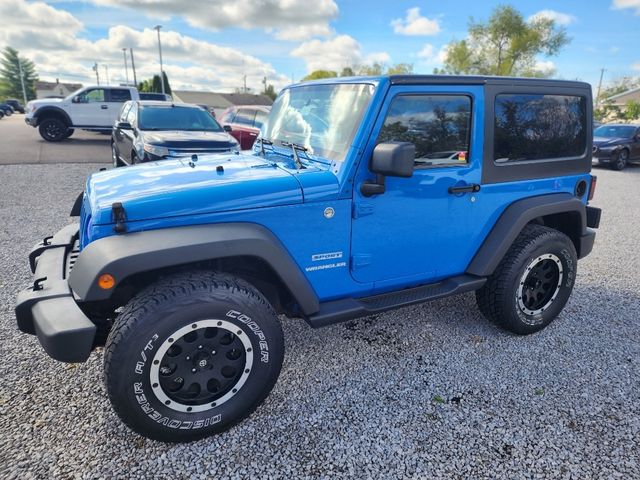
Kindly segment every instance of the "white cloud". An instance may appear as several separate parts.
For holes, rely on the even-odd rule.
[[[640,0],[613,0],[612,8],[617,9],[625,9],[629,8],[631,9],[635,9],[635,14],[640,16]]]
[[[631,69],[636,71],[640,71],[640,61],[631,65]]]
[[[9,22],[0,31],[0,47],[10,45],[35,62],[37,71],[41,78],[88,83],[95,83],[95,74],[90,67],[97,61],[101,66],[99,70],[103,80],[104,70],[103,65],[108,65],[110,79],[113,84],[125,81],[122,48],[134,48],[138,81],[159,73],[157,45],[157,33],[151,29],[138,30],[122,25],[111,27],[106,37],[91,41],[81,37],[83,25],[69,13],[41,3],[29,3],[24,0],[1,0],[0,5],[0,18],[9,18],[7,12],[17,13],[15,22]],[[162,31],[162,38],[164,66],[173,88],[194,88],[208,90],[231,90],[243,84],[243,76],[247,75],[247,85],[259,90],[264,76],[278,89],[288,83],[287,77],[278,74],[270,64],[234,48],[224,47],[168,30]],[[132,77],[131,67],[129,63],[129,76]]]
[[[441,65],[445,61],[449,45],[447,44],[443,45],[438,51],[432,44],[427,43],[423,47],[416,55],[424,64],[436,66]]]
[[[571,24],[577,21],[576,17],[572,15],[564,13],[549,9],[545,9],[538,12],[530,16],[528,19],[530,21],[538,19],[548,19],[553,20],[556,24],[564,26]]]
[[[425,36],[434,35],[440,32],[441,30],[439,22],[420,15],[420,7],[415,7],[407,10],[406,17],[405,19],[394,19],[391,23],[395,33],[398,34],[412,36]]]
[[[539,61],[536,61],[534,66],[536,70],[537,70],[547,75],[551,74],[555,71],[556,67],[553,61],[547,60],[546,61],[542,60],[537,60]]]
[[[190,24],[195,27],[217,30],[231,27],[252,28],[261,28],[273,33],[278,38],[286,40],[302,40],[318,36],[326,36],[332,33],[328,23],[338,16],[338,7],[334,0],[315,0],[312,5],[306,0],[180,0],[90,0],[95,4],[128,8],[143,12],[149,16],[161,19],[168,19],[172,17],[182,17]]]
[[[348,35],[339,35],[327,40],[312,40],[301,44],[291,52],[291,56],[301,58],[305,61],[308,72],[319,70],[327,70],[340,71],[346,67],[351,67],[363,64],[382,63],[387,63],[391,60],[389,55],[385,52],[375,52],[364,55],[360,44],[352,37]]]

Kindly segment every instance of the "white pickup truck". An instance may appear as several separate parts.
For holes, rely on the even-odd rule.
[[[45,141],[57,142],[65,139],[72,135],[75,129],[110,132],[113,124],[118,115],[123,104],[130,100],[139,100],[140,96],[136,88],[130,87],[102,86],[90,86],[79,89],[63,99],[41,99],[28,102],[26,109],[25,122],[29,125],[38,128],[40,134]]]

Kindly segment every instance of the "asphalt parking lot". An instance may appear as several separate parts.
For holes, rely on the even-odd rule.
[[[518,338],[494,327],[479,314],[472,295],[450,298],[315,331],[298,319],[283,319],[287,352],[279,382],[266,402],[248,419],[225,434],[187,445],[168,445],[147,440],[128,431],[111,410],[101,378],[102,351],[95,351],[86,364],[72,365],[54,362],[45,355],[34,337],[18,333],[13,314],[15,295],[31,280],[26,255],[35,241],[71,222],[67,214],[87,175],[104,164],[50,164],[55,152],[42,145],[36,131],[19,125],[32,140],[24,146],[25,158],[0,167],[0,478],[355,478],[640,478],[640,259],[637,240],[640,229],[640,167],[617,172],[597,168],[598,189],[594,203],[604,211],[593,254],[580,262],[575,291],[561,316],[542,333]],[[85,148],[84,135],[59,146],[72,157],[72,147]],[[97,158],[92,146],[83,158]],[[0,133],[13,126],[3,119]],[[90,133],[87,141],[105,142]]]
[[[110,141],[110,136],[103,134],[78,130],[69,138],[61,142],[53,143],[44,141],[39,134],[37,129],[26,125],[22,114],[14,114],[0,120],[0,165],[17,164],[46,164],[69,163],[92,163],[111,162]]]

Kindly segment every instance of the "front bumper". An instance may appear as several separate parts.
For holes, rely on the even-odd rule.
[[[15,310],[18,327],[22,332],[36,335],[44,349],[52,358],[65,362],[81,362],[87,359],[93,346],[97,328],[81,310],[67,282],[67,269],[78,253],[75,246],[78,236],[78,224],[72,224],[62,229],[52,237],[48,237],[33,248],[29,255],[29,261],[35,280],[31,287],[19,293]]]
[[[30,126],[35,127],[37,126],[37,121],[36,117],[25,116],[24,120],[26,124]]]

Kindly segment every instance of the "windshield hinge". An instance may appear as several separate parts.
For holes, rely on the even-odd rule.
[[[122,233],[126,232],[126,223],[125,225],[126,219],[125,210],[121,202],[116,202],[112,204],[112,216],[114,223],[114,231],[117,233]]]
[[[371,264],[372,254],[356,254],[351,257],[351,269],[353,270],[367,266]]]

